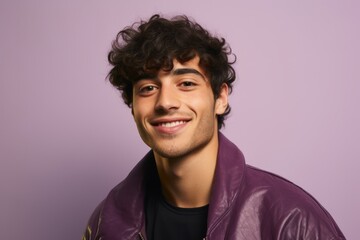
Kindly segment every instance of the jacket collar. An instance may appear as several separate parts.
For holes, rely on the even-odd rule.
[[[105,238],[111,240],[120,239],[135,239],[139,232],[142,231],[144,235],[145,223],[145,218],[144,201],[146,194],[146,189],[147,185],[146,180],[150,178],[149,174],[153,175],[157,175],[154,157],[152,151],[149,151],[144,157],[133,169],[126,178],[111,191],[104,202],[100,222],[102,232],[99,234]]]
[[[234,201],[238,195],[241,184],[243,180],[245,168],[245,162],[244,157],[241,151],[230,141],[221,133],[219,131],[219,146],[218,155],[215,173],[214,182],[212,188],[211,196],[210,200],[208,216],[208,231],[211,231],[222,218],[223,215],[227,213]]]
[[[110,192],[103,205],[101,221],[102,231],[103,236],[107,239],[133,239],[140,230],[144,228],[145,219],[144,200],[146,196],[146,190],[149,186],[149,182],[158,182],[157,172],[153,153],[150,151],[134,168],[124,180]],[[243,179],[245,168],[245,163],[243,155],[239,149],[221,133],[219,131],[219,147],[214,180],[210,200],[208,216],[208,233],[212,230],[227,212],[230,208],[238,194],[240,185]]]

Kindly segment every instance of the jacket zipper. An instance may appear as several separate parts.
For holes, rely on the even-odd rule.
[[[139,237],[141,240],[145,240],[145,239],[142,235],[140,231],[139,233]]]

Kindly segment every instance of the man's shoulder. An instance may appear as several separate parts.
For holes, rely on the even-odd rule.
[[[145,195],[145,187],[148,183],[147,179],[156,173],[152,152],[149,152],[132,170],[125,179],[124,179],[112,189],[106,197],[97,207],[94,211],[89,220],[83,239],[88,240],[97,239],[96,236],[106,234],[112,236],[120,236],[119,239],[124,239],[121,234],[126,233],[130,235],[137,235],[136,230],[141,228],[141,224],[144,218],[144,212],[143,208]],[[132,229],[132,231],[125,231],[125,229]]]
[[[307,208],[313,206],[322,208],[322,210],[325,210],[320,204],[312,195],[302,188],[289,180],[281,176],[271,172],[267,171],[248,165],[246,165],[245,178],[245,184],[248,189],[246,190],[251,191],[258,190],[264,192],[264,200],[267,200],[270,205],[275,206],[276,204],[280,204],[284,207],[285,206],[296,207],[305,207]]]
[[[273,229],[280,229],[285,234],[294,234],[294,229],[301,230],[305,236],[311,236],[310,239],[318,234],[322,233],[328,236],[339,234],[339,236],[343,237],[337,225],[334,220],[328,212],[311,194],[292,182],[278,175],[252,166],[246,165],[243,191],[242,189],[243,196],[239,196],[239,203],[246,204],[251,202],[250,207],[256,209],[256,211],[264,221],[263,225]],[[343,238],[334,238],[338,240]]]

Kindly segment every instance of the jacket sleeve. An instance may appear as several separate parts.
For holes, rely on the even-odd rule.
[[[313,215],[313,213],[304,211],[298,208],[294,208],[284,219],[280,227],[278,234],[277,239],[295,239],[293,240],[308,239],[341,240],[345,240],[344,236],[336,224],[333,220],[330,215],[326,216],[327,217]]]
[[[94,211],[91,216],[89,220],[86,228],[82,237],[82,240],[102,240],[100,239],[98,234],[101,221],[101,214],[104,202],[101,202]]]

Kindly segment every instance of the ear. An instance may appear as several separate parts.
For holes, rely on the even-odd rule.
[[[228,85],[224,83],[225,84],[222,84],[219,94],[219,95],[215,102],[215,113],[218,115],[220,115],[224,113],[228,105],[228,91],[229,93]]]

